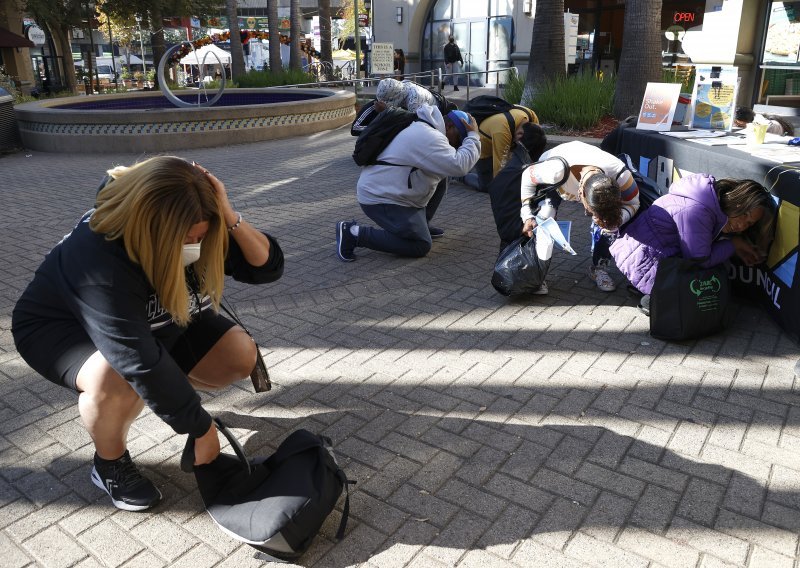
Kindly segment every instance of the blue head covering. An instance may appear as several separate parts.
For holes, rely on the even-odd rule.
[[[462,139],[463,140],[467,135],[467,131],[466,127],[462,121],[463,120],[469,123],[470,119],[468,114],[462,111],[458,110],[454,110],[447,113],[448,118],[452,121],[459,133]]]

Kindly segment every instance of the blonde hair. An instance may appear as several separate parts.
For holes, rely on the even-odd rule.
[[[209,222],[209,229],[202,241],[201,257],[194,265],[200,285],[200,293],[210,297],[215,309],[219,308],[224,282],[224,259],[227,252],[228,236],[216,193],[208,177],[193,165],[180,158],[171,156],[158,156],[128,167],[120,166],[108,171],[112,179],[97,195],[96,208],[90,219],[90,228],[110,240],[122,239],[129,258],[140,265],[162,304],[178,325],[187,326],[191,318],[189,311],[189,294],[182,258],[182,248],[187,235],[193,225],[205,221]]]

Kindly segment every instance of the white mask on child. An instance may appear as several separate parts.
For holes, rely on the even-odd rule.
[[[182,255],[183,265],[188,266],[194,263],[199,260],[201,253],[201,243],[197,243],[193,244],[183,244]]]

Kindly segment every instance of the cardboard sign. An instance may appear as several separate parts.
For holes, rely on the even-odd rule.
[[[390,75],[394,73],[394,59],[393,57],[394,51],[392,43],[372,43],[372,73],[377,74],[388,74]]]
[[[640,111],[636,128],[645,130],[666,131],[670,130],[680,94],[681,83],[648,83],[646,89]]]

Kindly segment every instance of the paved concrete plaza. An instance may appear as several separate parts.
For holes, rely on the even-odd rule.
[[[333,543],[342,502],[299,565],[393,567],[721,566],[800,567],[800,381],[792,372],[799,350],[757,306],[739,306],[735,324],[724,334],[696,342],[668,344],[648,336],[648,323],[622,285],[615,293],[600,293],[588,279],[588,220],[575,204],[564,204],[560,217],[572,220],[576,258],[556,252],[549,280],[550,295],[510,301],[495,292],[489,281],[498,244],[487,196],[454,184],[434,223],[448,231],[426,259],[410,260],[359,249],[357,263],[343,264],[335,256],[334,222],[345,219],[365,220],[353,196],[358,170],[350,158],[353,140],[345,128],[311,137],[201,150],[185,154],[221,177],[245,218],[279,238],[286,254],[285,276],[273,285],[254,287],[230,282],[226,293],[263,347],[275,387],[270,393],[253,394],[249,383],[204,397],[206,408],[232,425],[251,455],[266,455],[292,430],[304,427],[331,437],[354,486],[347,539]],[[133,426],[130,453],[162,490],[166,500],[150,513],[119,512],[89,478],[93,447],[78,418],[75,395],[40,378],[16,355],[10,331],[10,310],[43,256],[92,203],[97,184],[108,166],[132,163],[138,155],[63,155],[23,152],[0,157],[3,221],[0,231],[0,566],[134,566],[241,567],[261,564],[253,549],[223,535],[204,512],[192,477],[179,471],[179,456],[185,441],[147,410]]]

